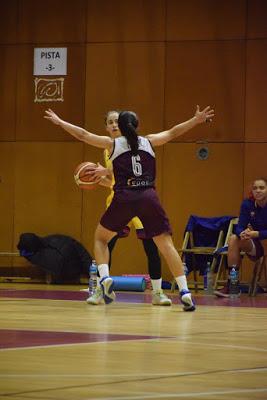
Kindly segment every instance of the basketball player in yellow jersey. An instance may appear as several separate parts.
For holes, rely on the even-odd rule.
[[[142,242],[148,261],[148,270],[150,277],[153,291],[152,296],[152,305],[170,306],[172,302],[162,291],[161,262],[157,247],[152,239],[146,239],[142,223],[138,217],[134,217],[131,221],[129,225],[133,225],[136,231],[137,236]],[[110,205],[114,194],[112,188],[114,184],[114,180],[112,162],[109,158],[108,150],[104,150],[104,154],[105,168],[99,164],[94,176],[98,176],[107,177],[100,183],[104,186],[111,187],[111,192],[107,198],[106,202],[107,208]],[[107,114],[105,119],[106,129],[112,139],[121,136],[121,133],[118,126],[118,121],[119,111],[109,111]],[[108,244],[110,255],[110,260],[109,267],[111,264],[111,253],[116,243],[119,238],[128,236],[130,229],[127,225],[123,231],[118,233]],[[102,290],[99,283],[95,293],[87,299],[88,304],[98,305],[102,302],[103,298]]]

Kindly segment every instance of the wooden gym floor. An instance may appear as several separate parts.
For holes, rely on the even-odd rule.
[[[201,294],[195,296],[197,310],[193,313],[184,313],[176,295],[171,295],[174,301],[172,307],[151,306],[151,292],[139,293],[122,292],[117,294],[117,302],[111,305],[89,306],[85,301],[87,293],[80,291],[83,286],[61,286],[25,284],[0,284],[1,321],[0,326],[0,399],[33,400],[69,400],[106,399],[119,400],[168,399],[197,399],[214,400],[235,399],[246,400],[267,399],[267,294],[259,294],[253,299],[244,294],[237,300],[219,299]]]

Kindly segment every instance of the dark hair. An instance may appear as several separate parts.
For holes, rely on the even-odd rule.
[[[266,186],[267,184],[267,178],[263,177],[259,177],[259,178],[254,179],[252,183],[253,185],[255,182],[256,181],[261,180],[265,182]]]
[[[138,149],[138,136],[136,130],[138,126],[139,121],[137,116],[134,112],[130,111],[122,111],[119,115],[118,121],[118,125],[122,135],[126,137],[128,144],[131,148],[131,152],[133,155],[137,155]]]

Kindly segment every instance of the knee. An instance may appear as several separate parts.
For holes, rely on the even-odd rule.
[[[160,252],[164,255],[162,256],[166,256],[170,254],[174,251],[176,251],[175,247],[174,247],[173,243],[169,242],[165,242],[165,244],[164,242],[160,248]]]
[[[231,249],[235,247],[240,247],[240,245],[241,239],[236,235],[232,235],[229,240],[228,246],[230,250]]]
[[[251,241],[250,239],[242,239],[235,235],[232,235],[229,241],[229,251],[234,250],[236,249],[241,251],[242,250],[247,251],[249,245]]]
[[[108,242],[107,238],[98,231],[95,232],[94,240],[95,244],[98,243],[105,245],[109,244],[108,243]]]

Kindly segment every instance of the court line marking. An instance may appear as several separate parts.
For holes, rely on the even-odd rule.
[[[35,374],[0,374],[0,379],[13,378],[31,378],[29,379],[36,378],[56,378],[54,379],[61,378],[113,378],[128,377],[126,378],[135,377],[142,377],[147,376],[152,378],[155,377],[177,377],[186,375],[196,375],[203,372],[201,371],[188,371],[184,372],[177,373],[179,372],[169,373],[145,373],[140,374],[136,373],[128,374],[90,374],[92,373],[84,374],[41,374],[43,373]],[[232,373],[258,373],[267,371],[267,367],[258,367],[254,368],[241,369],[229,370],[223,370],[218,373],[223,373],[227,374]]]
[[[176,374],[169,376],[168,373],[165,377],[164,375],[160,376],[152,376],[144,377],[142,376],[136,379],[129,380],[121,380],[108,382],[90,383],[76,385],[64,386],[59,387],[30,390],[23,391],[10,393],[0,393],[0,395],[9,396],[20,396],[24,394],[31,395],[29,394],[38,393],[53,392],[53,391],[74,389],[83,388],[87,388],[89,389],[93,387],[100,387],[100,386],[104,387],[107,385],[115,385],[135,383],[140,382],[138,383],[143,383],[157,379],[170,379],[183,376],[190,377],[212,374],[240,372],[243,370],[241,369],[230,369],[228,370],[216,370],[193,372],[186,372],[181,375]],[[101,400],[116,400],[116,398],[112,398],[104,398]],[[129,400],[136,398],[136,397],[129,397]],[[250,370],[255,370],[258,368],[253,368]],[[143,396],[141,397],[137,397],[142,399],[145,397]],[[123,400],[128,400],[124,396]],[[118,400],[121,400],[123,398],[120,397]],[[263,367],[259,367],[260,371]],[[267,387],[265,390],[267,391]],[[173,395],[170,396],[173,397]]]
[[[252,389],[248,388],[249,389],[243,389],[221,390],[200,392],[174,393],[156,393],[148,392],[150,393],[139,392],[139,395],[135,395],[125,396],[123,395],[124,391],[120,390],[121,395],[119,396],[99,397],[101,396],[95,397],[88,397],[80,400],[135,400],[152,399],[183,398],[190,398],[190,399],[198,397],[207,397],[217,395],[223,396],[227,395],[240,394],[246,394],[250,393],[254,394],[259,393],[263,393],[267,392],[267,388],[256,388]],[[20,397],[21,398],[25,398],[25,396],[17,395],[16,394],[16,398]],[[33,397],[26,396],[28,399]],[[10,397],[10,395],[8,394],[5,396]],[[51,397],[48,398],[51,399]]]
[[[145,399],[178,398],[191,398],[207,396],[222,395],[237,394],[258,393],[262,393],[267,392],[267,388],[259,388],[257,389],[238,389],[217,391],[203,392],[178,393],[164,393],[160,394],[156,393],[152,394],[142,394],[139,396],[130,396],[124,397],[126,396],[115,397],[111,396],[107,397],[99,397],[91,398],[93,397],[82,399],[85,400],[137,400],[141,399],[141,400]]]
[[[248,350],[260,352],[267,352],[267,349],[256,347],[245,346],[226,344],[221,344],[202,342],[192,342],[185,340],[179,340],[179,338],[171,340],[172,339],[165,339],[165,341],[178,341],[179,343],[183,343],[193,345],[199,346],[199,345],[203,346],[204,345],[210,347],[217,347],[231,349]]]
[[[39,345],[33,346],[16,347],[4,348],[0,348],[0,352],[4,351],[8,351],[34,349],[43,349],[57,347],[66,347],[75,346],[88,345],[92,346],[98,344],[105,344],[118,343],[147,342],[147,341],[151,342],[156,342],[161,341],[164,339],[171,339],[171,337],[158,337],[160,338],[156,338],[148,339],[150,338],[142,339],[127,339],[108,341],[100,341],[88,342],[76,343],[56,344],[52,344],[37,346]]]
[[[152,377],[158,377],[156,376],[163,377],[165,376],[170,377],[181,376],[190,374],[197,374],[201,371],[186,371],[188,372],[174,373],[144,373],[140,374],[136,373],[130,374],[90,374],[92,373],[84,374],[56,374],[58,375],[52,374],[2,374],[1,373],[0,378],[20,378],[18,377],[26,378],[24,377],[33,378],[38,378],[42,377],[47,378],[53,378],[64,377],[68,378],[72,377],[97,378],[113,378],[128,377],[126,378],[133,377],[137,377],[139,378],[145,376]]]
[[[205,345],[207,347],[213,348],[220,347],[218,348],[233,349],[261,352],[267,352],[267,349],[262,348],[245,346],[226,344],[221,344],[202,342],[194,342],[186,340],[180,339],[178,335],[178,337],[163,337],[148,339],[150,338],[144,339],[136,339],[137,343],[142,342],[157,342],[161,341],[168,342],[168,341],[173,342],[183,343],[188,345],[201,346]],[[37,346],[13,347],[9,348],[4,348],[0,349],[0,352],[5,351],[14,351],[32,349],[41,349],[57,347],[67,347],[74,346],[89,345],[91,346],[97,344],[101,344],[105,343],[106,344],[121,343],[132,342],[136,340],[130,340],[124,339],[126,340],[106,341],[88,342],[78,343],[56,344],[52,344]]]

